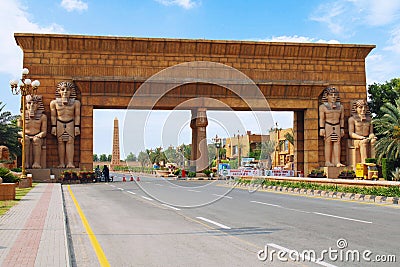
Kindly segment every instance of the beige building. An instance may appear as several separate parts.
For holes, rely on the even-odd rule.
[[[252,134],[251,131],[247,131],[246,134],[240,135],[241,134],[235,135],[226,139],[225,147],[226,151],[226,157],[229,159],[234,159],[238,158],[240,159],[244,157],[248,157],[250,152],[257,148],[263,142],[270,140],[270,136],[268,135]]]
[[[289,161],[293,161],[294,157],[294,145],[290,143],[288,139],[285,136],[288,134],[294,136],[292,127],[287,129],[272,129],[270,132],[270,140],[274,141],[276,145],[276,148],[272,156],[272,167],[284,167],[287,163]]]

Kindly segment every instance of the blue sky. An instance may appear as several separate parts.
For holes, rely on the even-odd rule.
[[[209,39],[271,41],[312,42],[322,42],[352,44],[372,44],[377,46],[367,58],[367,83],[382,83],[400,75],[400,0],[319,0],[261,1],[249,0],[245,1],[191,0],[120,0],[116,1],[96,0],[0,0],[0,53],[2,60],[0,64],[0,82],[2,90],[0,101],[7,104],[5,109],[17,114],[19,107],[19,97],[10,95],[9,80],[19,78],[22,65],[22,54],[13,37],[14,32],[53,33],[96,35],[117,36]],[[111,143],[113,119],[117,116],[120,120],[120,126],[123,127],[124,111],[95,111],[95,135],[94,145],[95,153],[111,153]],[[281,128],[291,127],[291,113],[280,113],[273,116]],[[183,129],[180,142],[190,143],[190,131]],[[244,119],[247,129],[255,131],[249,119]],[[168,115],[155,112],[156,121]],[[155,139],[149,146],[155,146],[161,143]],[[215,127],[210,130],[210,137],[217,131]]]

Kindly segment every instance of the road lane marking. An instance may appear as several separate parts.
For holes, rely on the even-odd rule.
[[[365,221],[351,218],[344,217],[328,214],[316,212],[312,212],[315,214],[325,216],[337,218],[347,220],[359,222],[364,223],[371,224],[373,223],[369,221]]]
[[[114,185],[110,185],[110,186],[115,188],[117,186]]]
[[[161,204],[164,206],[175,210],[181,210],[181,209],[165,204]]]
[[[131,194],[135,195],[137,193],[135,193],[131,191],[125,191]]]
[[[154,200],[150,198],[145,196],[141,196],[142,198],[152,201]]]
[[[97,256],[100,266],[111,266],[106,257],[103,250],[89,224],[82,210],[69,185],[68,186],[68,190],[77,210],[78,213],[84,226],[89,238],[93,248]]]
[[[274,204],[267,203],[256,201],[251,201],[252,203],[256,203],[264,205],[266,205],[270,206],[284,208],[282,206]]]
[[[152,182],[146,182],[144,183],[150,184]]]
[[[201,193],[201,191],[190,189],[187,190],[191,192]]]
[[[305,257],[301,252],[297,254],[303,261],[307,260],[314,263],[322,266],[331,267],[338,267],[335,265],[333,265],[323,261],[320,261],[314,258],[315,257],[311,257],[307,254]],[[273,247],[281,251],[283,251],[287,253],[288,254],[292,253],[293,255],[293,250],[289,249],[273,243],[268,243],[267,246],[269,247]]]
[[[178,188],[178,186],[168,186],[171,188]]]
[[[156,184],[154,185],[161,186],[165,186],[161,184]]]
[[[116,188],[122,191],[124,191],[124,189],[122,188]]]
[[[227,230],[231,229],[231,228],[227,226],[211,220],[203,217],[196,217],[196,218],[210,223],[218,226],[221,228],[225,229],[229,229]]]
[[[225,198],[232,199],[232,197],[223,195],[213,194],[215,196],[224,197]]]

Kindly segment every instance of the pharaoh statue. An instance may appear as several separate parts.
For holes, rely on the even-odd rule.
[[[44,108],[42,100],[42,96],[36,95],[27,95],[25,99],[26,99],[25,112],[25,168],[33,168],[35,169],[42,168],[41,164],[42,148],[44,140],[46,136],[47,130],[47,116],[43,114]]]
[[[341,143],[341,139],[344,135],[344,109],[340,102],[339,91],[334,87],[326,87],[323,93],[322,103],[319,107],[319,120],[320,134],[324,139],[324,144],[325,166],[328,167],[334,166],[339,167],[345,166],[340,163]]]
[[[373,127],[371,121],[371,114],[368,107],[367,102],[361,99],[353,102],[351,112],[351,116],[348,120],[349,136],[352,142],[352,145],[356,150],[359,149],[360,162],[365,164],[365,160],[368,156],[375,157],[374,145],[376,141],[376,137],[373,132]]]
[[[74,153],[74,141],[76,136],[80,134],[80,101],[76,100],[76,91],[74,83],[64,81],[59,83],[56,90],[56,99],[50,102],[51,120],[51,134],[56,136],[58,142],[59,168],[75,168],[73,163]]]

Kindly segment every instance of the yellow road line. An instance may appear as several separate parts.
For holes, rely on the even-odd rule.
[[[74,203],[82,222],[85,228],[93,248],[97,256],[100,266],[110,266],[110,265],[101,247],[86,218],[82,210],[69,185],[68,186],[68,190]]]

